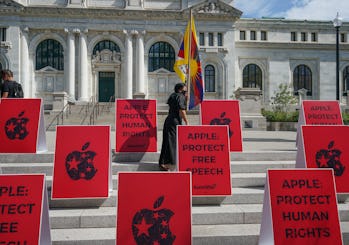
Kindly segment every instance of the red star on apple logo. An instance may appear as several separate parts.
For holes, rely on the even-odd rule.
[[[144,234],[149,237],[149,231],[148,231],[151,226],[153,226],[153,224],[147,224],[145,219],[144,218],[142,219],[140,224],[133,224],[137,227],[138,231],[137,235],[139,236],[143,234]]]
[[[327,166],[328,159],[325,159],[327,158],[323,155],[317,160],[320,162],[320,166],[318,167],[322,168],[326,168]]]
[[[160,208],[164,200],[164,196],[160,196],[153,204],[153,209],[144,208],[137,212],[134,216],[132,222],[132,231],[134,239],[137,245],[153,244],[153,245],[157,243],[160,244],[172,245],[177,237],[170,231],[170,220],[174,213],[172,210],[165,208]]]
[[[4,127],[7,138],[11,140],[24,140],[29,133],[26,127],[27,127],[27,123],[29,122],[29,119],[22,116],[25,114],[25,111],[23,111],[17,116],[19,117],[13,117],[6,121],[5,127]]]
[[[97,155],[96,152],[87,150],[90,144],[90,142],[88,142],[83,145],[81,149],[83,151],[73,151],[71,152],[67,155],[65,164],[67,173],[71,179],[76,180],[83,179],[88,180],[92,179],[95,175],[97,171],[97,170],[94,165],[94,157]]]
[[[166,232],[162,232],[164,233],[161,233],[161,239],[166,239],[168,234]]]
[[[8,132],[14,132],[14,129],[16,126],[12,121],[6,128]]]
[[[321,149],[318,151],[316,153],[315,159],[317,167],[322,168],[332,168],[334,171],[334,175],[338,177],[338,176],[342,176],[344,172],[346,167],[341,163],[340,159],[341,153],[342,153],[340,149],[335,149],[334,146],[335,142],[331,140],[327,147],[329,149]]]
[[[78,159],[76,159],[75,157],[73,158],[69,161],[68,162],[69,166],[70,164],[70,168],[78,169],[78,164],[81,162],[76,160]]]

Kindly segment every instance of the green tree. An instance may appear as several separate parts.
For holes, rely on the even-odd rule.
[[[297,103],[297,99],[290,90],[287,84],[281,84],[278,86],[278,90],[274,92],[274,95],[271,99],[272,110],[270,111],[262,109],[262,115],[266,117],[267,121],[274,122],[297,122],[299,113],[297,112],[299,111],[292,111],[290,110],[290,106]]]
[[[274,92],[275,96],[270,99],[272,99],[271,103],[274,111],[280,111],[285,112],[289,111],[290,105],[297,104],[297,99],[290,90],[287,84],[281,84],[278,86],[278,90]]]

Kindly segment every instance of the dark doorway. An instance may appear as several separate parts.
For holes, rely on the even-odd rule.
[[[112,95],[113,97],[115,93],[115,73],[113,72],[99,72],[99,102],[109,102],[109,101]]]

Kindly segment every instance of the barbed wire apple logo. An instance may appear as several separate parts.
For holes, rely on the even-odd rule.
[[[29,121],[29,119],[24,117],[23,116],[25,112],[26,111],[22,111],[18,116],[19,117],[13,117],[6,121],[5,127],[4,127],[6,135],[8,139],[13,140],[17,139],[20,140],[24,140],[29,133],[27,129],[27,124]]]
[[[215,118],[211,120],[210,125],[228,125],[229,131],[229,138],[231,138],[233,134],[233,133],[230,128],[230,123],[233,121],[229,118],[225,117],[226,113],[227,112],[222,112],[219,118]]]
[[[84,179],[88,180],[92,179],[95,175],[97,171],[97,170],[94,165],[93,161],[95,156],[96,156],[96,153],[92,151],[87,151],[88,146],[89,148],[90,142],[86,142],[82,147],[81,151],[74,151],[68,154],[66,158],[65,167],[66,165],[66,170],[71,179],[75,180]]]
[[[344,172],[345,168],[345,167],[340,161],[340,157],[342,152],[338,149],[333,149],[335,141],[331,141],[328,145],[328,149],[320,149],[316,154],[316,163],[319,168],[333,168],[335,177],[336,176],[342,176]]]
[[[132,223],[132,230],[134,239],[138,245],[172,245],[174,242],[176,237],[170,230],[170,219],[175,213],[169,209],[164,208],[160,210],[160,207],[164,200],[164,196],[160,196],[153,204],[153,210],[147,209],[143,209],[139,211],[134,215]]]

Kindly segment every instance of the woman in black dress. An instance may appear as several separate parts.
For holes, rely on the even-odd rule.
[[[187,88],[184,83],[179,83],[175,85],[174,91],[176,91],[170,95],[166,103],[169,105],[169,113],[164,123],[163,132],[163,136],[162,147],[159,162],[159,168],[163,171],[167,171],[171,168],[176,164],[176,137],[177,125],[182,125],[182,119],[188,126],[188,122],[186,114],[186,96]]]

